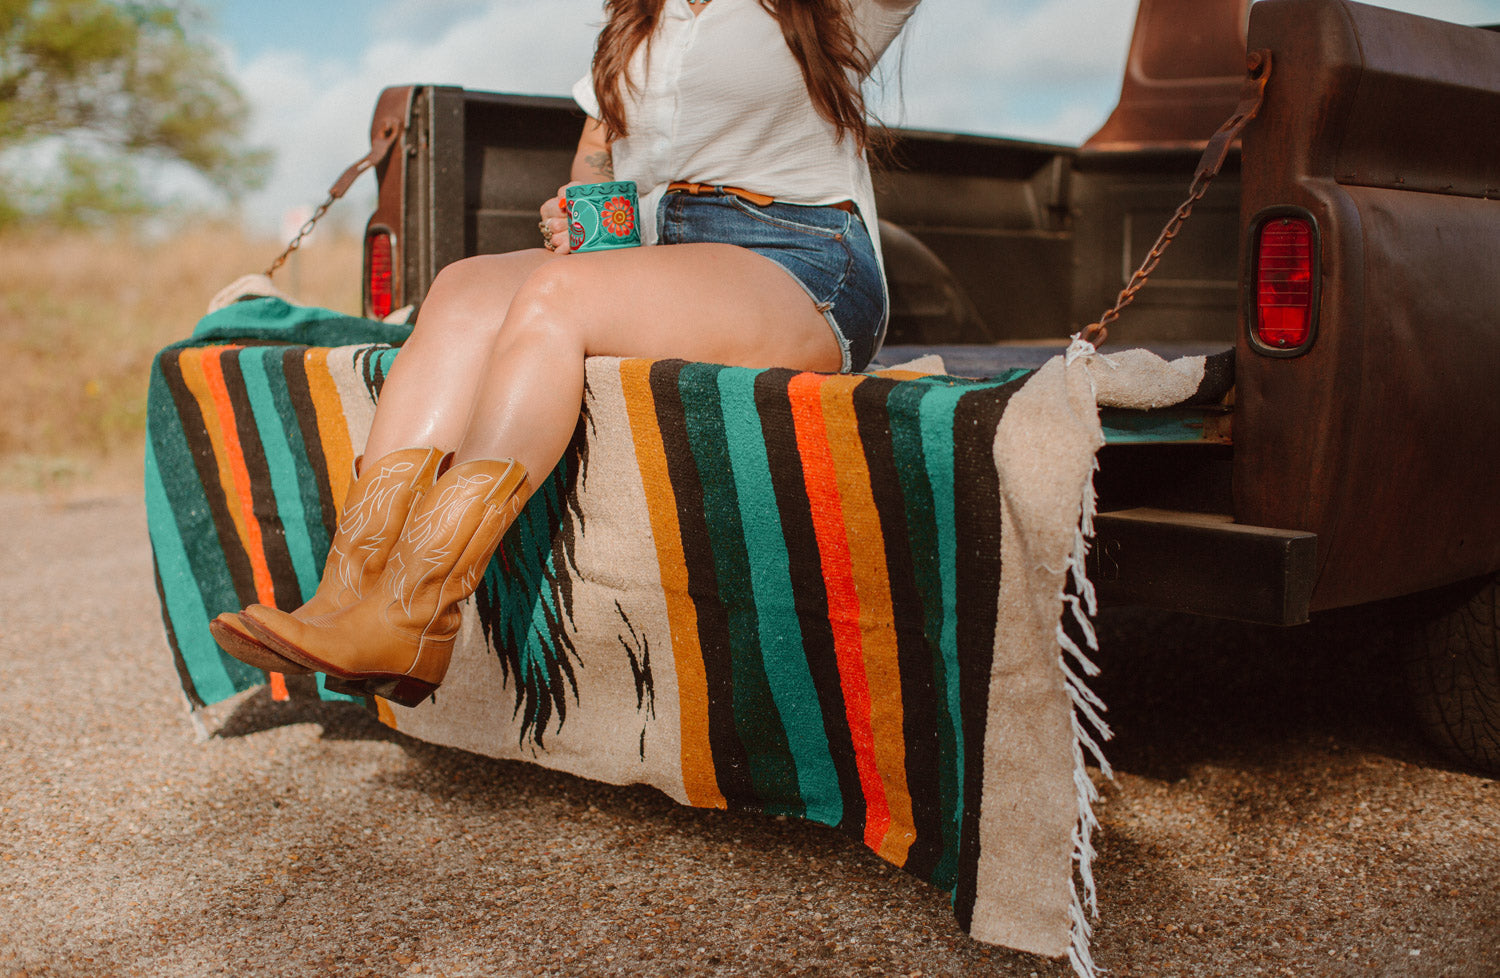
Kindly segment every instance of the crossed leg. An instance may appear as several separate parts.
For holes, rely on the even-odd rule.
[[[462,615],[457,605],[471,593],[504,531],[525,500],[528,472],[538,485],[561,458],[577,424],[587,355],[677,357],[736,365],[832,370],[840,366],[841,350],[825,319],[795,280],[774,262],[748,250],[725,244],[689,244],[565,256],[533,251],[469,259],[445,270],[435,282],[416,328],[386,382],[363,456],[392,464],[378,495],[387,509],[397,503],[395,471],[404,468],[409,512],[389,512],[384,523],[403,526],[397,539],[342,541],[346,549],[377,570],[353,600],[317,617],[256,605],[216,621],[216,636],[228,651],[262,667],[324,672],[346,692],[374,693],[414,707],[443,681]],[[455,464],[427,490],[410,481],[439,469],[431,449],[455,450]],[[428,462],[417,467],[403,450],[415,449]]]
[[[564,452],[574,430],[583,393],[584,358],[589,355],[671,357],[742,366],[837,370],[842,358],[829,324],[800,285],[781,266],[751,251],[727,244],[684,244],[562,256],[534,251],[471,258],[445,269],[433,286],[414,332],[388,378],[366,449],[369,458],[416,444],[455,450],[459,461],[490,457],[515,457],[535,479],[544,479]]]

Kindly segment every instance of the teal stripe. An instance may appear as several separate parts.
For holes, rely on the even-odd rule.
[[[268,355],[280,359],[279,369],[266,371],[273,398],[278,407],[288,451],[296,466],[296,478],[302,509],[306,518],[304,522],[308,547],[318,568],[323,566],[332,543],[328,527],[336,523],[336,512],[325,514],[323,496],[320,490],[323,473],[315,472],[304,437],[299,411],[304,415],[313,413],[313,406],[305,401],[299,402],[293,399],[286,372],[293,369],[303,375],[305,388],[306,363],[303,348],[280,347]]]
[[[959,676],[943,646],[944,606],[944,583],[933,490],[926,465],[921,420],[922,401],[933,389],[927,385],[894,384],[888,403],[893,451],[905,506],[905,518],[911,543],[914,576],[922,604],[924,637],[931,654],[934,688],[939,691],[936,704],[938,751],[938,810],[943,813],[941,854],[933,868],[932,884],[950,890],[956,880],[962,798],[962,719],[957,707]]]
[[[956,561],[957,548],[954,506],[953,420],[959,399],[967,391],[965,387],[934,386],[921,401],[919,415],[923,457],[933,502],[933,517],[936,529],[936,555],[941,585],[941,608],[939,646],[947,675],[956,679],[958,672],[956,605],[957,576]],[[949,714],[960,716],[958,687],[956,681],[950,681],[947,690]],[[957,757],[960,782],[963,776],[963,752],[961,726],[958,731]]]
[[[924,461],[932,505],[931,515],[936,545],[932,550],[940,591],[940,609],[935,630],[930,623],[928,629],[937,633],[937,659],[943,675],[947,714],[951,719],[952,776],[956,781],[956,791],[945,810],[953,813],[951,831],[956,833],[962,824],[965,744],[961,719],[956,607],[957,599],[956,535],[954,505],[953,420],[958,401],[968,388],[933,385],[919,403],[918,420],[921,442],[920,457]],[[947,845],[950,828],[946,825],[944,854],[933,874],[938,878],[956,878],[958,862],[957,844]]]
[[[761,647],[772,696],[787,735],[807,818],[836,827],[843,819],[843,805],[818,696],[806,654],[793,591],[789,559],[780,520],[762,428],[754,397],[754,385],[759,371],[726,368],[718,376],[727,446],[735,483]]]
[[[285,348],[247,348],[240,353],[240,366],[257,431],[266,458],[277,514],[286,530],[285,539],[303,601],[309,599],[317,588],[330,544],[315,479],[307,460],[300,425],[285,380]],[[319,672],[315,677],[319,698],[329,702],[358,702],[363,699],[326,689],[326,677]],[[295,362],[298,370],[303,362],[299,357]]]
[[[154,440],[153,451],[161,490],[167,497],[178,541],[187,556],[189,577],[195,582],[205,614],[181,624],[172,618],[174,630],[193,636],[190,642],[179,637],[179,648],[192,676],[195,667],[205,670],[209,686],[217,686],[219,674],[226,673],[236,692],[265,683],[265,673],[222,653],[207,630],[207,621],[221,612],[240,610],[240,601],[208,500],[207,491],[223,492],[214,474],[211,485],[205,486],[198,471],[175,396],[160,366],[164,357],[179,362],[182,355],[196,355],[193,351],[170,349],[159,354],[153,369],[148,394],[148,440]],[[180,392],[195,424],[202,426],[201,408],[185,389]],[[215,702],[204,696],[205,703]]]
[[[1019,368],[981,382],[959,382],[939,377],[927,382],[927,391],[920,404],[919,415],[921,446],[932,502],[932,517],[935,527],[937,572],[941,581],[941,609],[938,646],[953,740],[955,793],[951,801],[953,844],[945,832],[944,856],[934,871],[934,879],[943,879],[953,886],[958,873],[958,839],[963,817],[963,787],[966,775],[965,746],[961,707],[956,612],[958,575],[955,502],[954,419],[959,401],[965,396],[1004,385],[1031,371]]]
[[[751,591],[751,573],[740,515],[740,502],[733,481],[718,477],[733,470],[717,380],[720,372],[736,370],[707,364],[687,364],[678,376],[688,435],[703,490],[703,502],[719,597],[724,604],[728,626],[734,719],[737,735],[747,752],[753,790],[769,812],[803,815],[807,807],[800,794],[801,782],[771,686],[759,634],[760,626]]]
[[[226,670],[224,661],[208,629],[209,616],[188,554],[183,544],[172,502],[165,489],[153,438],[147,438],[145,449],[145,492],[149,534],[162,585],[166,617],[170,622],[196,694],[206,704],[213,704],[234,695],[240,688]],[[186,488],[191,492],[198,484],[195,476]],[[180,488],[175,497],[181,502],[186,492]]]
[[[1211,411],[1190,407],[1169,407],[1151,410],[1103,409],[1100,414],[1105,439],[1108,444],[1206,443],[1205,420],[1212,415],[1223,415],[1223,410]]]
[[[303,484],[299,478],[296,459],[287,442],[283,420],[267,374],[266,361],[273,358],[280,364],[280,352],[261,348],[243,350],[239,357],[242,374],[256,427],[266,459],[277,514],[286,530],[285,539],[303,600],[310,598],[319,583],[322,561],[314,556],[306,534],[299,531],[308,524],[302,496]]]

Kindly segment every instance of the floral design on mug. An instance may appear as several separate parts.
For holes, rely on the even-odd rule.
[[[628,236],[634,228],[635,220],[633,209],[629,200],[623,196],[615,196],[604,205],[601,217],[601,224],[604,230],[613,236],[622,238]]]

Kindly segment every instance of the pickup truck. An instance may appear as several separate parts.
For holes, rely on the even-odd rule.
[[[1142,426],[1125,411],[1107,416],[1091,574],[1103,601],[1293,626],[1324,610],[1368,604],[1389,617],[1403,653],[1417,714],[1436,743],[1468,764],[1500,772],[1500,462],[1500,33],[1339,0],[1141,0],[1119,104],[1102,128],[1080,148],[960,134],[899,130],[876,183],[893,306],[882,363],[937,351],[952,375],[981,376],[1043,361],[1114,302],[1187,192],[1204,146],[1241,99],[1249,53],[1267,79],[1258,112],[1130,305],[1111,324],[1112,343],[1173,355],[1232,351],[1232,388],[1219,404],[1179,409],[1174,424]],[[582,116],[571,100],[416,84],[383,92],[372,125],[379,196],[365,234],[365,315],[377,318],[419,303],[439,270],[460,257],[534,246],[536,203],[555,191],[576,143]]]

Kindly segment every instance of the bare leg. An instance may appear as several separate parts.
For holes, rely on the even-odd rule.
[[[428,446],[449,450],[456,449],[468,424],[473,402],[497,334],[512,298],[533,272],[557,256],[541,248],[505,254],[478,256],[448,266],[437,276],[421,309],[417,324],[387,377],[363,454],[374,460],[406,447]]]
[[[423,309],[422,347],[376,414],[380,436],[396,442],[430,436],[439,448],[451,443],[460,413],[468,415],[454,466],[438,479],[407,520],[372,593],[335,613],[307,621],[257,604],[240,615],[256,641],[283,659],[334,676],[349,690],[374,691],[411,707],[430,695],[446,674],[461,615],[458,609],[525,500],[529,475],[539,485],[561,457],[577,424],[587,355],[672,356],[736,365],[834,370],[841,360],[837,340],[809,297],[780,266],[750,251],[725,244],[692,244],[580,255],[536,262],[522,284],[515,284],[525,261],[470,261],[448,276],[432,307]],[[387,449],[372,436],[367,455]]]
[[[674,357],[741,366],[836,370],[842,360],[837,340],[805,291],[779,265],[746,249],[720,244],[690,244],[575,255],[537,268],[511,299],[473,401],[474,412],[458,449],[458,458],[514,457],[539,481],[550,472],[566,448],[575,427],[583,393],[584,358],[590,355]]]

